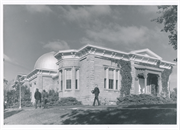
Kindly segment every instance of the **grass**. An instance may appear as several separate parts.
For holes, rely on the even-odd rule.
[[[9,111],[4,113],[4,117],[5,119],[9,117],[22,111],[23,110],[12,110],[14,111]]]
[[[61,125],[74,124],[176,124],[176,114],[177,116],[176,106],[171,104],[164,106],[163,106],[159,104],[155,106],[142,106],[144,105],[138,106],[121,107],[117,106],[109,107],[102,106],[98,107],[86,106],[62,106],[54,107],[47,109],[37,109],[31,108],[25,109],[21,111],[5,111],[5,116],[4,123],[8,125],[11,124],[29,124],[27,125],[36,124],[51,125],[53,124],[58,125],[63,124]]]

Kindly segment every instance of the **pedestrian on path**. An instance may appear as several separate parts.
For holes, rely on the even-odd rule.
[[[35,103],[35,108],[37,108],[37,107],[41,108],[41,94],[38,89],[37,87],[35,94],[34,93]]]
[[[93,91],[92,89],[92,93],[95,95],[94,99],[93,106],[95,106],[95,103],[97,99],[98,105],[99,106],[100,105],[99,98],[98,98],[100,91],[97,84],[95,84],[95,87]]]
[[[43,89],[42,95],[43,105],[44,109],[49,107],[47,105],[48,99],[48,93],[44,90]]]

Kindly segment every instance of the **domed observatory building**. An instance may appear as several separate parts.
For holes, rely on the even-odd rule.
[[[47,92],[52,89],[59,92],[59,98],[68,97],[74,97],[85,105],[92,105],[94,99],[94,95],[90,92],[94,89],[95,84],[97,84],[100,90],[99,98],[102,104],[107,104],[115,103],[118,97],[127,94],[152,94],[158,97],[165,90],[167,94],[170,90],[169,85],[169,77],[175,64],[167,61],[162,60],[162,58],[150,50],[146,49],[133,51],[127,53],[122,51],[91,45],[87,45],[77,50],[63,50],[56,53],[52,52],[47,53],[38,58],[34,66],[34,70],[27,75],[25,79],[29,82],[30,89],[32,94],[32,102],[35,102],[34,95],[36,88],[40,88],[39,89],[41,93],[44,88]]]
[[[46,91],[50,91],[48,90],[52,89],[56,90],[57,88],[58,80],[57,82],[58,78],[57,76],[58,72],[57,60],[54,56],[55,52],[51,52],[44,54],[40,57],[39,57],[34,66],[34,70],[27,75],[26,78],[26,79],[29,83],[31,94],[32,101],[33,103],[35,102],[34,95],[37,87],[41,93],[44,88]]]

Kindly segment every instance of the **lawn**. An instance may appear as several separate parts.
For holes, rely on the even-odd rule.
[[[37,124],[42,125],[49,124],[47,125],[56,124],[54,125],[67,124],[176,124],[176,120],[177,114],[176,105],[174,104],[167,104],[165,105],[158,105],[150,106],[152,105],[126,106],[122,107],[116,106],[102,106],[98,107],[86,106],[58,106],[47,109],[43,109],[25,108],[22,110],[11,110],[5,111],[4,116],[4,121],[5,125],[16,124]]]

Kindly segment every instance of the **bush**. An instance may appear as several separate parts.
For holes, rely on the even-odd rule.
[[[49,90],[48,95],[48,104],[47,102],[48,106],[64,106],[77,105],[81,105],[81,102],[77,101],[77,99],[72,97],[61,98],[61,100],[59,100],[59,93],[54,91],[55,90]]]
[[[61,106],[65,106],[76,105],[81,105],[83,104],[79,101],[76,100],[78,99],[71,97],[67,97],[65,98],[61,98],[61,100],[57,103]]]
[[[8,108],[18,108],[19,106],[19,89],[15,89],[17,90],[11,90],[7,91],[5,98],[6,99],[6,103],[5,107]],[[30,89],[26,87],[22,86],[21,93],[21,106],[24,107],[28,107],[32,106],[31,100],[31,96]]]
[[[134,105],[149,104],[163,104],[174,103],[172,100],[164,97],[158,97],[151,95],[145,94],[142,94],[138,95],[129,95],[121,98],[117,98],[118,102],[117,100],[117,105]]]
[[[53,106],[58,104],[59,98],[59,93],[54,91],[55,90],[49,90],[48,95],[48,103],[46,103],[50,106]]]
[[[174,101],[176,102],[177,100],[177,88],[172,89],[175,90],[170,93],[170,98]]]

